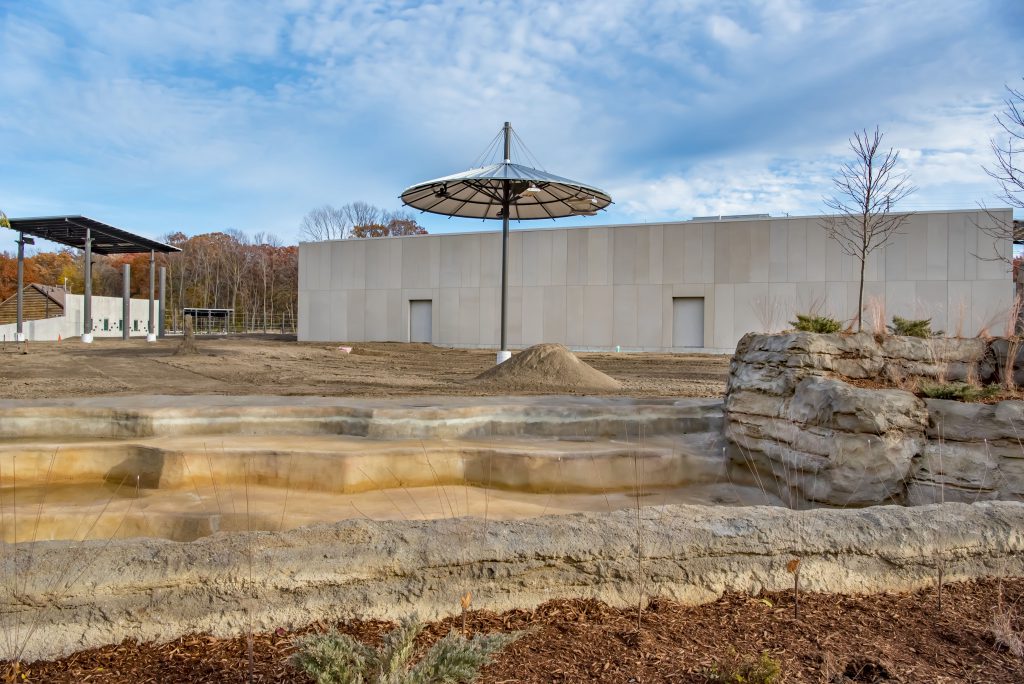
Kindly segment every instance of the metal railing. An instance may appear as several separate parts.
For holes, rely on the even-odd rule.
[[[266,315],[241,312],[235,312],[225,316],[193,316],[193,330],[196,335],[235,334],[297,334],[297,318],[293,313],[270,314]],[[168,312],[166,330],[167,334],[182,334],[184,325],[184,314],[180,311]]]

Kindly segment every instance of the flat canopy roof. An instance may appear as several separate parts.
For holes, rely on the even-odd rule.
[[[85,249],[86,229],[91,231],[92,251],[100,255],[138,253],[153,251],[164,253],[181,252],[179,248],[149,239],[83,216],[55,216],[51,217],[9,218],[10,229],[71,247]]]

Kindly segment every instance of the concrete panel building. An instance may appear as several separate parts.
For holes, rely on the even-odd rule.
[[[819,311],[845,320],[855,317],[859,263],[825,235],[819,216],[516,230],[510,237],[508,330],[510,347],[519,348],[542,342],[558,342],[576,350],[623,350],[731,352],[744,332],[784,328],[797,312]],[[501,252],[500,232],[490,232],[326,241],[299,245],[299,339],[303,341],[427,341],[444,346],[498,348]],[[983,328],[1001,331],[1015,292],[1008,263],[990,257],[1012,255],[1010,240],[995,241],[979,228],[994,221],[1012,221],[1011,210],[926,212],[913,215],[888,247],[872,253],[866,265],[865,297],[891,317],[933,318],[933,328],[973,335]]]
[[[98,338],[121,338],[126,324],[131,337],[146,337],[149,318],[149,301],[145,299],[130,299],[130,320],[126,322],[122,319],[123,299],[116,297],[92,296],[93,335]],[[68,339],[80,337],[83,327],[84,295],[63,293],[61,298],[63,302],[63,312],[60,316],[24,321],[25,339],[29,341],[54,341],[59,338]],[[0,324],[0,340],[15,341],[16,323]],[[156,321],[163,315],[161,300],[155,300]]]

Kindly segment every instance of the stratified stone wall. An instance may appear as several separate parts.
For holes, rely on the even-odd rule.
[[[0,626],[0,642],[20,646],[23,661],[60,657],[81,649],[119,643],[126,638],[164,641],[197,631],[227,636],[357,617],[395,620],[415,612],[425,620],[458,613],[460,595],[472,590],[474,608],[497,611],[527,609],[554,598],[594,598],[617,606],[636,605],[639,590],[692,605],[714,600],[725,592],[781,591],[793,585],[785,564],[795,556],[801,559],[801,586],[812,592],[860,593],[906,591],[934,585],[941,562],[946,581],[1024,574],[1024,505],[1008,501],[906,508],[891,506],[862,510],[791,511],[777,506],[740,508],[685,506],[644,508],[638,524],[636,511],[549,517],[519,521],[488,521],[470,518],[423,521],[354,520],[278,533],[221,534],[188,543],[151,539],[0,545],[0,573],[16,579],[17,593],[0,591],[0,608],[7,617]],[[638,570],[637,543],[642,539],[644,562]]]
[[[987,499],[1024,500],[1024,401],[1004,401],[994,405],[927,399],[926,403],[929,419],[924,450],[908,486],[908,503],[915,504],[942,501],[973,501]]]
[[[1015,428],[1024,440],[1024,420],[1015,421],[1013,417],[1024,416],[1024,403],[1007,401],[994,406],[938,400],[923,400],[909,392],[896,389],[871,389],[850,385],[847,380],[885,379],[894,384],[912,376],[938,382],[972,379],[985,372],[986,359],[992,355],[985,340],[834,334],[791,333],[774,335],[748,334],[740,342],[732,362],[726,398],[726,435],[738,449],[734,457],[752,469],[763,484],[796,505],[809,502],[837,506],[989,499],[1021,499],[1024,495],[1024,447],[1013,439]]]

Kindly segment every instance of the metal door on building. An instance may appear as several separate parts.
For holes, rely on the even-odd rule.
[[[415,342],[432,343],[432,300],[410,300],[410,342]]]
[[[673,347],[704,347],[704,297],[678,297],[673,299]]]

